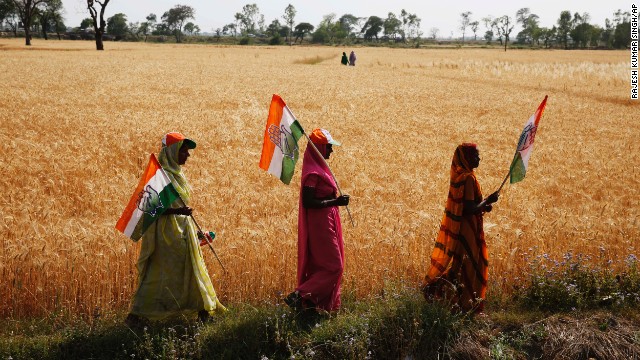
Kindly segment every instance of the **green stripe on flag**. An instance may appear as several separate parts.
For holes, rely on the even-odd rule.
[[[288,143],[288,148],[293,149],[297,149],[293,153],[293,158],[286,156],[283,158],[281,175],[280,180],[284,183],[288,185],[290,182],[293,176],[295,168],[295,164],[297,163],[299,156],[298,145],[298,141],[303,135],[303,130],[298,121],[296,119],[291,125],[290,129],[292,137],[287,136],[286,139]]]
[[[517,152],[516,156],[515,156],[510,168],[510,184],[516,183],[524,179],[526,173],[526,169],[520,153],[521,152]]]
[[[159,200],[163,206],[158,209],[155,217],[148,213],[144,213],[143,218],[139,221],[131,235],[131,239],[135,241],[139,240],[151,224],[156,221],[158,217],[162,215],[179,196],[178,192],[177,192],[172,184],[166,185],[159,194]]]

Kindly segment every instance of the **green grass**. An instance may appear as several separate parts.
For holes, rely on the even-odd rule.
[[[195,321],[196,317],[174,319],[153,323],[142,329],[129,329],[123,322],[126,313],[97,314],[91,317],[68,314],[52,314],[43,319],[4,319],[0,325],[0,359],[382,359],[490,358],[495,359],[564,358],[594,358],[611,359],[640,357],[640,314],[637,310],[640,278],[635,257],[630,256],[623,271],[615,272],[608,267],[589,268],[580,256],[567,254],[561,263],[542,256],[533,262],[520,288],[512,292],[493,294],[487,301],[487,316],[475,316],[451,312],[446,304],[426,302],[415,288],[401,284],[389,284],[381,296],[365,300],[356,300],[348,294],[343,297],[343,308],[336,314],[296,313],[281,304],[229,304],[230,311],[214,317],[213,323],[202,324]]]

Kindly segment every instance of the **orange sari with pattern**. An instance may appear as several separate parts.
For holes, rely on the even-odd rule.
[[[479,184],[465,154],[464,145],[460,145],[455,151],[451,167],[450,186],[445,212],[431,257],[431,265],[422,284],[424,295],[428,300],[436,298],[448,300],[455,306],[464,311],[483,311],[487,285],[488,267],[488,255],[484,237],[482,212],[465,216],[463,212],[465,200],[479,203],[483,200],[481,189]]]

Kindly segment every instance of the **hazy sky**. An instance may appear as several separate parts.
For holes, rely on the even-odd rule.
[[[155,13],[159,20],[163,13],[177,4],[189,5],[195,9],[195,23],[200,27],[202,32],[210,32],[234,21],[234,14],[241,11],[244,5],[254,3],[258,5],[267,25],[276,17],[283,23],[282,16],[288,4],[292,4],[297,10],[295,23],[308,22],[317,27],[323,16],[334,12],[339,17],[345,14],[351,14],[359,17],[378,16],[385,19],[388,13],[392,12],[398,15],[402,9],[415,14],[422,19],[421,28],[425,36],[429,35],[429,30],[434,27],[439,29],[439,37],[461,36],[459,28],[460,14],[465,11],[472,11],[471,19],[479,21],[478,37],[485,32],[481,19],[489,15],[495,17],[505,15],[513,17],[518,9],[528,7],[532,13],[538,14],[541,26],[550,27],[555,24],[561,11],[568,10],[572,13],[588,13],[591,17],[590,23],[604,26],[606,18],[613,19],[613,13],[619,8],[629,12],[632,4],[640,5],[640,1],[604,0],[487,0],[483,1],[459,0],[398,0],[392,1],[358,0],[224,0],[207,1],[203,0],[111,0],[105,14],[105,19],[117,13],[125,13],[129,22],[142,22],[149,13]],[[66,26],[79,26],[82,19],[88,17],[85,0],[64,0]],[[517,25],[513,33],[520,31],[521,27]]]

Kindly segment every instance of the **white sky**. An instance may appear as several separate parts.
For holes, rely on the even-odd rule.
[[[640,0],[631,1],[617,0],[499,0],[438,0],[401,0],[389,1],[367,0],[217,0],[210,1],[199,0],[110,0],[105,13],[105,19],[117,13],[125,13],[129,22],[142,22],[148,14],[155,13],[159,20],[163,13],[178,4],[189,5],[195,9],[195,20],[191,20],[199,26],[202,32],[210,32],[234,21],[234,13],[241,12],[244,5],[255,3],[263,14],[267,25],[276,17],[283,24],[282,16],[288,4],[292,4],[297,11],[294,23],[307,22],[317,26],[324,15],[334,13],[339,17],[345,14],[351,14],[358,17],[378,16],[385,19],[390,11],[398,15],[402,9],[415,14],[422,19],[421,28],[425,37],[429,35],[430,29],[434,27],[439,29],[438,37],[449,38],[452,32],[454,37],[460,37],[462,33],[459,29],[460,13],[471,10],[471,21],[479,20],[478,38],[484,34],[485,29],[481,19],[489,15],[495,17],[506,15],[513,17],[518,9],[528,7],[531,12],[539,16],[540,26],[551,27],[556,23],[561,11],[568,10],[572,13],[588,13],[591,17],[590,23],[604,27],[605,18],[613,19],[613,14],[618,8],[629,12],[632,4],[640,5]],[[85,0],[63,0],[65,11],[65,25],[74,27],[78,26],[83,18],[89,17]],[[513,33],[519,32],[522,28],[517,24]],[[466,30],[469,37],[470,30]]]

